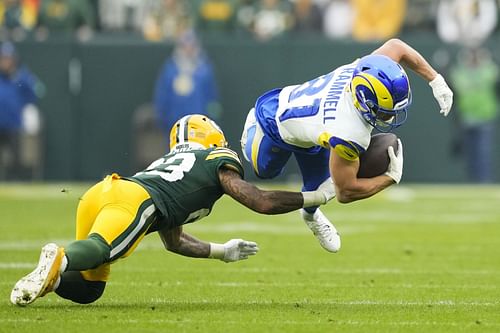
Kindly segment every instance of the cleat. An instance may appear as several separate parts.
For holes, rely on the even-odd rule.
[[[306,224],[316,237],[322,247],[326,250],[330,252],[338,252],[341,246],[340,236],[336,229],[322,212],[317,208],[313,215],[309,213],[302,209],[300,211],[303,219]]]
[[[18,281],[12,290],[10,298],[12,303],[21,306],[25,306],[35,301],[38,297],[42,297],[49,292],[53,290],[54,285],[60,276],[60,272],[59,272],[64,254],[64,249],[53,243],[49,243],[42,248],[39,261],[37,267],[30,273]]]

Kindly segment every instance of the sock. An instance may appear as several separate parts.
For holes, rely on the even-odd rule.
[[[55,290],[56,294],[63,298],[68,299],[76,303],[85,304],[91,303],[97,300],[103,293],[105,288],[106,282],[102,281],[88,281],[84,279],[80,272],[76,271],[68,271],[61,274],[60,281],[58,288]]]
[[[62,259],[62,260],[59,272],[60,272],[61,275],[66,269],[68,264],[68,260],[65,254]]]
[[[82,271],[95,268],[108,261],[110,256],[110,247],[102,237],[97,234],[92,234],[86,239],[73,242],[68,245],[65,249],[65,257],[67,261],[66,271]]]
[[[316,207],[311,207],[303,208],[306,212],[310,214],[314,214],[315,212],[318,208],[318,206],[314,206]]]

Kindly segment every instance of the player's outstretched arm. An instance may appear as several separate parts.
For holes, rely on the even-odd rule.
[[[420,53],[406,43],[399,39],[393,38],[384,43],[381,47],[375,50],[372,54],[378,54],[385,55],[404,66],[409,68],[427,80],[432,89],[435,98],[439,104],[440,108],[440,113],[447,116],[451,109],[453,101],[453,93],[443,78],[428,62]]]
[[[338,202],[343,203],[347,203],[367,198],[383,190],[396,182],[391,176],[386,174],[371,178],[357,178],[357,174],[359,169],[359,159],[352,161],[347,160],[339,156],[332,148],[330,155],[330,171],[335,183],[337,198]]]
[[[380,47],[372,52],[372,54],[378,54],[385,55],[397,62],[417,73],[429,82],[433,80],[438,74],[436,71],[418,51],[400,39],[394,38],[387,41]]]
[[[252,184],[247,182],[241,178],[240,174],[229,168],[221,168],[219,172],[219,179],[224,192],[243,205],[258,213],[267,214],[278,214],[290,212],[304,207],[317,206],[325,203],[335,197],[335,191],[334,186],[330,179],[326,180],[316,191],[306,192],[272,191],[262,190]]]
[[[225,262],[232,262],[247,259],[248,257],[257,253],[259,249],[256,243],[240,239],[232,239],[223,244],[207,242],[198,239],[182,231],[182,227],[178,227],[173,229],[163,229],[158,232],[167,250],[184,256],[198,258],[208,258],[219,259]]]

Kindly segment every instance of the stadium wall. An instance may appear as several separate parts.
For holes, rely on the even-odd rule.
[[[138,38],[123,36],[98,36],[90,41],[83,43],[65,39],[51,39],[45,42],[25,41],[18,45],[23,59],[45,84],[46,93],[39,105],[44,118],[44,145],[43,178],[47,180],[95,180],[110,172],[128,175],[136,171],[136,149],[134,143],[140,139],[133,123],[135,111],[151,102],[154,83],[161,65],[173,48],[170,44],[146,42]],[[320,38],[297,38],[261,43],[237,37],[205,40],[204,45],[214,65],[219,86],[224,113],[221,123],[233,148],[239,152],[239,137],[247,112],[259,95],[268,89],[294,83],[299,83],[329,71],[373,50],[380,44],[360,44],[349,41],[333,41]],[[408,123],[396,132],[403,140],[405,147],[405,167],[404,182],[463,182],[465,178],[463,161],[452,156],[450,149],[455,131],[453,115],[446,119],[441,116],[430,89],[422,79],[410,74],[414,99]],[[437,59],[436,50],[453,52],[453,48],[442,45],[435,36],[424,35],[405,39],[429,59]],[[298,180],[296,167],[292,166],[279,180]],[[500,54],[500,43],[491,41],[495,54]],[[495,179],[500,180],[500,171],[497,167]],[[500,165],[500,154],[496,154],[496,165]],[[249,179],[254,177],[248,168]],[[500,134],[496,146],[500,148]]]

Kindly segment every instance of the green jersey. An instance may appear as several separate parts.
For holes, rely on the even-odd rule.
[[[127,178],[143,186],[150,195],[157,209],[161,215],[156,225],[149,232],[165,228],[171,228],[195,221],[210,214],[213,205],[224,193],[219,180],[218,171],[223,166],[233,169],[243,176],[243,169],[237,153],[227,148],[193,149],[187,146],[179,146],[172,152],[155,161],[145,170]]]

